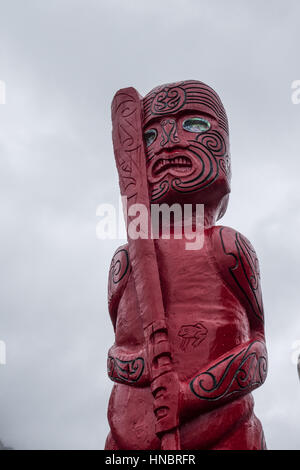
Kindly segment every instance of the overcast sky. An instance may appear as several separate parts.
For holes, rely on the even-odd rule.
[[[158,84],[187,79],[201,80],[215,88],[224,102],[230,122],[233,181],[229,209],[221,223],[236,228],[250,239],[257,251],[260,260],[266,319],[266,332],[269,355],[269,374],[266,384],[254,393],[257,415],[263,423],[268,447],[272,449],[300,449],[300,385],[295,366],[291,360],[293,343],[300,339],[300,210],[299,170],[300,106],[291,102],[291,82],[300,78],[299,59],[300,32],[299,27],[300,5],[299,1],[183,0],[50,0],[0,0],[0,80],[6,81],[6,105],[0,105],[0,152],[1,288],[0,337],[7,345],[7,366],[0,366],[0,441],[17,449],[102,449],[108,429],[106,411],[112,383],[106,376],[106,354],[114,339],[106,303],[107,277],[111,256],[121,241],[99,241],[96,237],[96,207],[102,203],[117,203],[119,191],[111,140],[110,103],[118,88],[133,86],[143,95]]]

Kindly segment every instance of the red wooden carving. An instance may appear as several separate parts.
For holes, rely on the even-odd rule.
[[[267,370],[267,356],[264,337],[264,320],[258,261],[254,248],[244,236],[231,228],[214,225],[227,209],[231,177],[228,126],[225,110],[217,94],[205,84],[193,80],[157,87],[142,99],[133,87],[121,90],[115,95],[112,105],[113,143],[122,196],[127,196],[128,208],[135,203],[144,204],[149,210],[151,204],[204,204],[204,244],[200,250],[186,250],[186,239],[142,238],[133,240],[128,236],[128,243],[118,249],[113,257],[109,274],[109,310],[115,333],[115,342],[108,354],[108,375],[114,382],[108,409],[108,418],[111,430],[106,440],[106,449],[136,450],[177,449],[266,449],[262,427],[253,410],[254,403],[251,392],[265,381]],[[127,225],[132,218],[127,215]]]

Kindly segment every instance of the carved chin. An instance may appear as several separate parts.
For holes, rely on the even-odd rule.
[[[191,194],[191,191],[179,190],[175,187],[178,185],[180,186],[184,180],[184,176],[175,175],[170,173],[166,174],[164,178],[156,184],[150,183],[149,186],[151,198],[151,202],[156,202],[160,203],[164,201],[167,202],[169,201],[170,203],[183,201],[184,194],[185,195]]]
[[[151,203],[161,203],[165,202],[170,203],[179,202],[191,203],[196,201],[199,202],[199,196],[203,204],[204,202],[215,200],[217,202],[222,200],[230,191],[230,187],[227,179],[216,174],[212,181],[204,182],[199,178],[198,182],[194,181],[195,176],[198,173],[194,172],[191,176],[184,174],[176,176],[170,173],[165,174],[162,180],[156,183],[153,183],[148,180]],[[225,199],[223,203],[224,209],[220,208],[219,218],[225,213],[228,201],[228,196],[225,202]]]

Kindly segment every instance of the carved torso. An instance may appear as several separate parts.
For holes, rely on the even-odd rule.
[[[255,276],[259,276],[254,252],[249,251],[250,243],[231,228],[213,227],[205,231],[205,240],[203,248],[198,251],[185,250],[185,240],[155,240],[156,249],[173,362],[181,382],[190,382],[194,376],[206,370],[208,366],[239,346],[257,340],[257,335],[253,338],[253,327],[263,333],[263,324],[259,316],[262,312],[260,288]],[[111,399],[111,410],[123,408],[127,413],[109,416],[111,428],[115,439],[120,447],[143,449],[160,447],[154,432],[154,418],[151,409],[152,399],[142,323],[135,293],[134,282],[125,246],[119,249],[113,259],[110,272],[109,291],[109,300],[111,316],[116,328],[116,341],[109,353],[109,375],[116,383]],[[238,425],[242,428],[246,419],[256,420],[252,410],[253,406],[251,394],[241,397],[234,381],[230,386],[235,388],[236,400],[219,408],[217,401],[218,393],[228,393],[229,387],[222,389],[222,385],[215,391],[203,393],[194,384],[194,394],[200,396],[203,401],[207,400],[208,408],[201,413],[194,413],[192,418],[186,416],[181,427],[182,442],[187,442],[187,448],[203,448],[214,445]],[[213,435],[207,428],[207,423],[211,413],[219,424]],[[191,433],[198,419],[197,433]],[[244,252],[239,246],[244,242]],[[128,426],[131,430],[130,438],[128,434]],[[124,386],[127,390],[124,399]],[[235,276],[231,275],[233,267]]]

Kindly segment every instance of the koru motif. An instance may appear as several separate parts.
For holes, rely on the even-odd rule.
[[[181,339],[180,348],[185,352],[189,346],[195,348],[199,346],[206,336],[208,331],[202,323],[199,322],[194,325],[184,325],[179,329],[178,335]]]
[[[167,86],[157,93],[152,102],[151,109],[152,114],[160,114],[158,115],[166,114],[172,112],[178,111],[185,104],[186,94],[185,90],[177,86],[169,88]]]
[[[234,267],[229,269],[230,274],[245,297],[254,314],[262,321],[264,320],[264,315],[261,289],[260,282],[260,275],[258,259],[255,250],[247,239],[238,232],[235,235],[235,239],[236,253],[226,250],[223,234],[224,228],[221,228],[220,235],[222,246],[224,253],[235,258],[236,262]]]
[[[228,126],[228,122],[225,110],[219,97],[213,89],[205,84],[200,82],[191,80],[183,82],[165,85],[156,88],[143,98],[144,108],[144,119],[146,123],[153,116],[159,115],[163,116],[163,115],[175,113],[184,108],[189,108],[195,110],[199,107],[205,107],[217,116],[220,126],[228,136],[229,131]]]
[[[122,360],[116,357],[109,355],[107,364],[108,374],[110,379],[116,382],[129,384],[135,384],[139,381],[142,376],[145,366],[144,360],[141,356],[131,360]]]
[[[117,284],[123,279],[127,272],[129,267],[129,259],[128,252],[127,250],[122,248],[117,251],[114,256],[111,262],[110,271],[110,279],[113,284]]]
[[[241,392],[249,392],[264,382],[267,374],[267,357],[265,345],[259,341],[254,341],[248,347],[241,350],[235,355],[232,354],[194,378],[190,383],[191,391],[199,398],[213,401],[218,400],[225,396],[229,396]]]
[[[111,313],[114,312],[121,295],[126,285],[130,271],[130,264],[128,251],[123,246],[117,250],[112,259],[109,272],[108,285],[108,299],[109,309]],[[116,317],[114,313],[113,317],[115,322]]]

